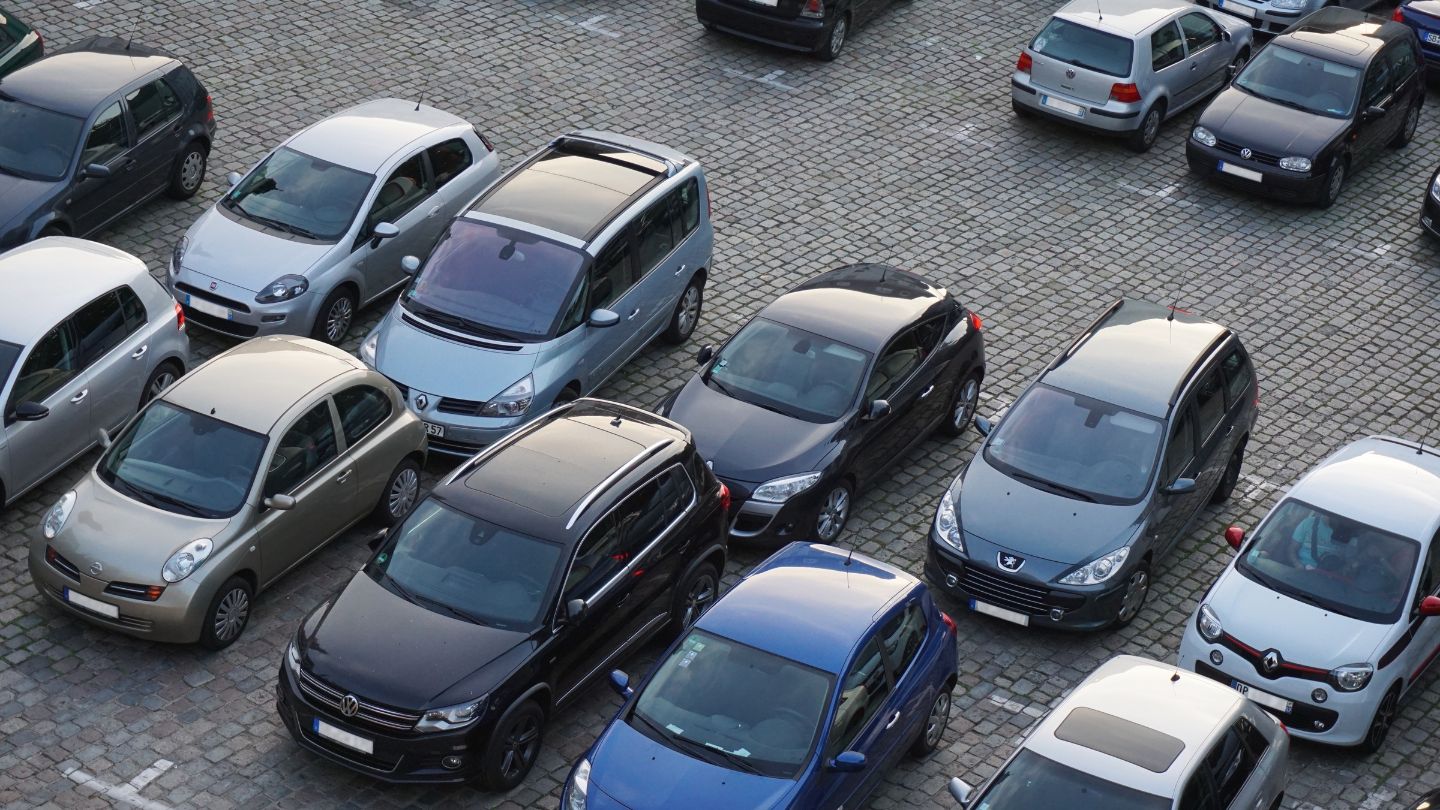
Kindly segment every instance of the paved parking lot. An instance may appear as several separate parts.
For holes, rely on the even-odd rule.
[[[999,6],[952,0],[909,0],[857,33],[832,65],[704,33],[683,0],[5,0],[55,45],[95,32],[130,36],[179,53],[211,89],[220,128],[205,192],[189,203],[154,202],[99,238],[143,257],[158,276],[176,239],[220,191],[225,170],[246,168],[282,137],[330,112],[383,94],[423,99],[476,121],[511,163],[559,132],[588,125],[630,132],[683,149],[706,163],[712,182],[717,255],[701,325],[690,346],[647,350],[602,395],[649,407],[691,373],[694,348],[724,336],[771,297],[814,272],[856,260],[890,261],[946,283],[985,318],[990,360],[983,411],[998,412],[1106,302],[1124,294],[1171,301],[1236,327],[1257,359],[1263,410],[1236,499],[1209,513],[1158,578],[1149,606],[1127,630],[1082,636],[1026,631],[947,605],[960,624],[961,683],[942,750],[889,774],[872,807],[948,807],[947,777],[987,778],[1037,717],[1100,662],[1120,651],[1170,659],[1190,610],[1225,561],[1224,525],[1255,525],[1285,484],[1346,440],[1380,431],[1418,438],[1436,404],[1436,316],[1440,311],[1440,252],[1416,226],[1422,188],[1440,157],[1440,96],[1432,91],[1414,144],[1361,173],[1329,212],[1248,200],[1189,178],[1182,149],[1191,114],[1167,126],[1152,153],[1136,157],[1113,143],[1011,116],[1007,78],[1018,48],[1056,3],[1028,0]],[[366,556],[358,529],[262,595],[246,636],[221,654],[140,642],[85,625],[40,602],[25,567],[26,544],[45,509],[95,461],[92,453],[0,516],[0,804],[9,807],[555,807],[568,769],[613,713],[617,700],[600,684],[556,720],[532,778],[509,795],[385,786],[321,761],[294,746],[273,711],[273,686],[283,649],[303,614],[346,580]],[[1297,743],[1286,807],[1389,809],[1440,785],[1440,678],[1433,674],[1403,707],[1385,753],[1371,757]],[[974,433],[955,441],[932,440],[896,466],[886,485],[864,496],[843,542],[918,573],[936,498],[978,445]],[[732,578],[764,558],[765,549],[735,548]],[[233,344],[192,330],[195,353],[207,357]],[[370,310],[348,345],[352,350],[386,304]],[[647,667],[659,644],[625,665],[633,672]],[[444,460],[431,462],[428,482],[447,470]]]

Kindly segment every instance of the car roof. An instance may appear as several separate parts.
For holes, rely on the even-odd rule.
[[[0,286],[5,293],[0,299],[0,339],[27,345],[36,341],[65,318],[102,294],[125,284],[134,285],[149,274],[145,262],[125,252],[96,242],[68,237],[56,236],[39,239],[0,254]]]
[[[1413,37],[1411,30],[1405,25],[1357,10],[1334,6],[1321,9],[1303,18],[1292,28],[1271,41],[1301,52],[1361,68],[1368,63],[1371,54],[1389,42]]]
[[[160,49],[121,39],[108,37],[91,37],[50,52],[43,58],[1,79],[0,92],[17,100],[57,112],[87,118],[100,103],[136,79],[176,63],[176,58]]]
[[[794,541],[767,559],[730,590],[697,622],[699,628],[830,673],[840,673],[858,642],[897,598],[921,585],[916,577],[891,565],[834,546]]]
[[[1231,333],[1226,327],[1177,309],[1145,301],[1123,299],[1115,303],[1053,363],[1041,378],[1046,384],[1159,418],[1165,418],[1188,373]]]
[[[1119,784],[1166,798],[1177,796],[1192,761],[1205,752],[1211,739],[1226,727],[1240,709],[1244,698],[1237,692],[1204,677],[1160,662],[1131,655],[1119,655],[1106,662],[1088,677],[1046,717],[1024,743],[1024,747],[1050,759]],[[1158,773],[1155,769],[1168,757],[1169,762]],[[1116,734],[1124,728],[1129,734]]]
[[[309,338],[277,335],[249,340],[212,359],[183,377],[161,395],[164,400],[179,407],[211,416],[244,429],[267,435],[286,413],[314,390],[341,375],[365,372],[365,367],[357,359],[339,349]]]
[[[1129,37],[1133,37],[1145,31],[1178,10],[1196,7],[1183,0],[1098,0],[1073,0],[1055,12],[1054,16],[1094,28]]]
[[[1398,535],[1424,543],[1434,536],[1440,525],[1440,454],[1432,447],[1421,448],[1417,442],[1386,436],[1372,436],[1346,445],[1300,479],[1289,491],[1287,496]]]
[[[763,309],[758,316],[842,342],[876,354],[899,329],[920,319],[947,299],[947,291],[910,272],[882,264],[867,263],[849,265],[822,273],[789,290]]]
[[[393,157],[419,139],[439,130],[454,128],[471,128],[469,122],[450,113],[413,101],[391,98],[381,98],[335,113],[295,134],[286,144],[289,148],[326,161],[371,174],[377,172]]]

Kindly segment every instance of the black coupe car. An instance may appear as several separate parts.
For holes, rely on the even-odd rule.
[[[95,37],[64,47],[0,80],[0,251],[45,235],[88,236],[163,191],[180,200],[195,195],[204,179],[209,151],[216,127],[210,98],[204,86],[175,58],[159,50],[123,40]]]
[[[1403,148],[1414,136],[1425,94],[1421,54],[1414,34],[1405,25],[1350,9],[1329,6],[1306,17],[1287,32],[1274,38],[1199,115],[1186,146],[1191,171],[1247,190],[1330,207],[1339,196],[1350,173],[1386,148]]]
[[[696,16],[707,30],[717,30],[788,49],[810,52],[826,61],[833,60],[840,54],[852,30],[877,16],[896,0],[696,0]]]
[[[701,452],[733,495],[731,537],[785,541],[812,539],[828,543],[839,537],[849,517],[855,495],[936,428],[957,436],[972,422],[985,369],[981,319],[943,289],[912,273],[881,264],[857,264],[823,273],[779,297],[748,322],[718,352],[707,346],[699,352],[703,369],[661,406],[661,412],[690,429]]]

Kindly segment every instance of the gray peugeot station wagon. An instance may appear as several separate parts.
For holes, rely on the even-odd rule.
[[[394,307],[360,346],[360,358],[400,385],[410,407],[425,421],[433,452],[469,456],[531,418],[592,391],[658,335],[678,344],[688,339],[699,319],[704,286],[711,265],[713,240],[705,175],[698,162],[668,147],[613,133],[583,131],[559,137],[499,180],[454,218],[425,261],[406,256],[404,263],[415,276]]]
[[[1174,548],[1205,504],[1227,500],[1240,477],[1244,451],[1258,414],[1258,386],[1252,365],[1237,336],[1228,328],[1176,309],[1146,302],[1121,300],[1113,304],[1032,383],[993,430],[986,419],[975,422],[987,441],[941,499],[928,542],[927,575],[951,595],[968,601],[970,609],[1021,625],[1090,630],[1127,624],[1140,612],[1150,588],[1152,567]]]

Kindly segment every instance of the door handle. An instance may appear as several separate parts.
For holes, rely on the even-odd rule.
[[[933,392],[935,385],[932,383],[926,388],[924,390],[919,396],[920,400],[926,398],[929,394]]]
[[[88,389],[84,389],[70,399],[72,404],[80,404],[88,395]]]
[[[430,210],[427,215],[427,218],[432,218],[438,215],[441,210],[441,206],[437,205]]]
[[[128,172],[133,170],[137,164],[137,160],[130,158],[125,161],[122,165],[123,170]]]
[[[899,720],[901,715],[902,714],[897,710],[886,724],[884,728],[887,730],[891,729]]]
[[[627,320],[633,320],[640,312],[640,308],[636,307],[627,317]]]
[[[678,268],[674,273],[675,276],[679,276],[683,274],[687,270],[688,266],[687,264],[681,264]]]
[[[1232,423],[1227,429],[1225,436],[1229,436],[1233,434],[1235,427]]]
[[[342,484],[347,482],[353,473],[353,467],[340,474],[335,480],[336,483]]]
[[[140,348],[131,354],[132,359],[140,359],[147,353],[148,349],[148,344],[140,346]]]

